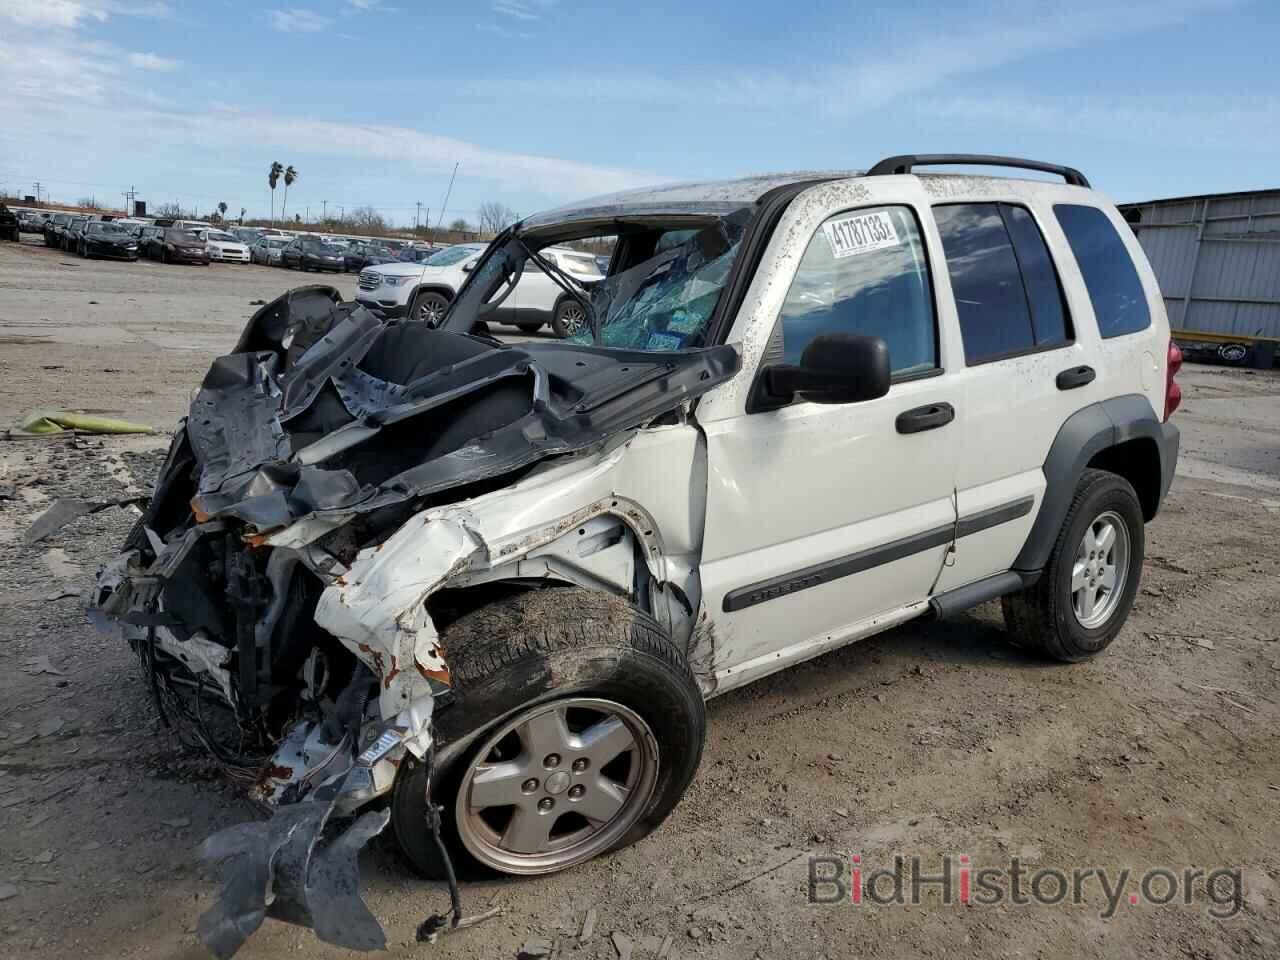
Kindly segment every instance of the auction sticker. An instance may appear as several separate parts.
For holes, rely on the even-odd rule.
[[[873,213],[857,215],[829,221],[823,224],[823,229],[830,245],[834,257],[838,259],[898,245],[899,241],[891,215],[882,211]]]

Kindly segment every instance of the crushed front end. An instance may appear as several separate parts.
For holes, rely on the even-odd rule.
[[[200,920],[199,933],[216,956],[230,957],[267,916],[312,927],[325,940],[358,950],[383,947],[382,929],[359,897],[355,861],[360,847],[388,824],[385,799],[406,756],[431,769],[435,747],[431,717],[453,697],[447,657],[426,606],[427,596],[474,563],[492,561],[482,532],[464,514],[446,519],[432,510],[509,487],[547,458],[593,455],[615,436],[655,419],[735,374],[739,358],[729,346],[670,354],[566,344],[509,346],[490,339],[388,320],[318,285],[292,291],[255,313],[232,353],[216,359],[175,435],[153,497],[120,554],[100,575],[91,613],[101,628],[121,635],[138,655],[161,717],[186,742],[208,753],[271,817],[225,830],[206,840],[200,855],[224,877],[218,902]],[[424,830],[439,829],[430,812]]]

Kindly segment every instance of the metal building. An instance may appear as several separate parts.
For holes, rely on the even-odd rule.
[[[1170,325],[1180,336],[1202,334],[1205,341],[1256,343],[1259,338],[1280,338],[1280,190],[1260,191],[1172,198],[1121,206],[1151,262],[1165,300]]]

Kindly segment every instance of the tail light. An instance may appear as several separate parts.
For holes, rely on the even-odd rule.
[[[1175,377],[1182,364],[1183,358],[1182,353],[1176,342],[1170,340],[1167,353],[1165,406],[1163,420],[1168,421],[1171,416],[1181,403],[1182,395],[1180,387],[1175,381]]]

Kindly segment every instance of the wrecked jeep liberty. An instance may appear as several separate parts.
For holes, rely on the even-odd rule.
[[[215,361],[176,434],[150,504],[116,560],[101,574],[92,613],[133,645],[166,722],[215,756],[273,816],[211,836],[202,855],[222,868],[224,887],[198,929],[217,956],[230,956],[267,915],[312,926],[326,940],[368,950],[384,945],[382,930],[358,897],[357,851],[388,824],[411,864],[450,883],[454,926],[462,920],[454,873],[549,874],[636,841],[660,825],[692,781],[703,749],[705,699],[924,614],[945,615],[1000,597],[1012,639],[1062,661],[1099,654],[1125,623],[1139,582],[1145,535],[1175,472],[1179,358],[1152,270],[1118,211],[1071,168],[1010,158],[949,155],[888,158],[864,174],[798,174],[634,191],[532,216],[499,234],[476,264],[440,328],[381,316],[325,287],[302,287],[257,311],[231,353]],[[504,344],[480,334],[531,262],[583,307],[588,322],[566,341]],[[617,238],[606,278],[586,287],[538,251],[601,236]],[[913,172],[933,164],[1003,166],[1054,174],[1066,182]]]

